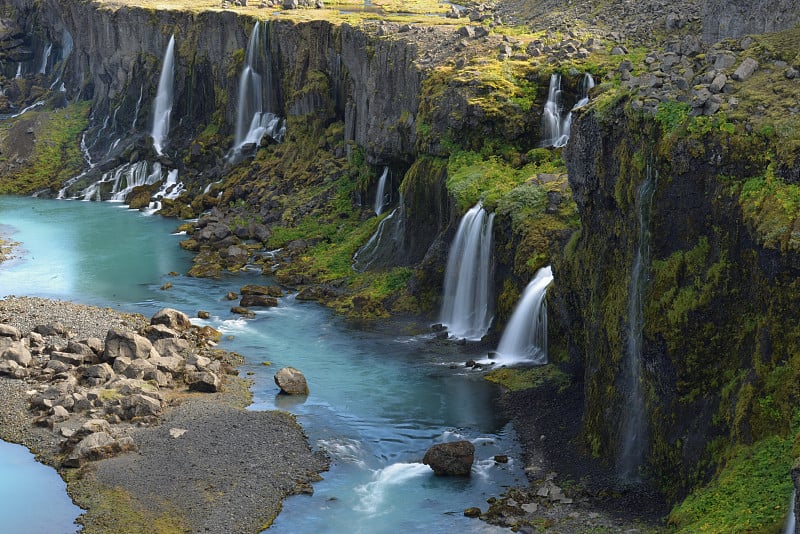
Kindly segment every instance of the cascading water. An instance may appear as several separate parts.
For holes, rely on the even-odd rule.
[[[451,336],[473,340],[480,340],[488,331],[493,319],[492,278],[493,268],[493,246],[492,237],[494,214],[487,213],[479,202],[464,215],[458,229],[449,253],[444,282],[444,295],[440,318]]]
[[[587,72],[582,79],[579,85],[579,99],[573,107],[572,112],[588,104],[589,100],[589,91],[595,86],[595,82],[591,74]]]
[[[123,202],[129,193],[136,187],[146,185],[151,185],[162,179],[162,171],[160,163],[154,163],[150,173],[147,162],[141,161],[133,164],[125,164],[103,174],[102,178],[81,191],[78,197],[86,201],[100,201],[106,199],[113,202]]]
[[[267,90],[272,92],[271,81],[271,54],[268,37],[263,47],[265,55],[261,55],[262,48],[261,21],[254,25],[248,44],[245,63],[240,76],[237,115],[234,142],[230,155],[230,159],[236,159],[241,156],[242,148],[246,145],[252,144],[257,146],[261,141],[264,135],[268,135],[278,142],[282,141],[285,131],[285,125],[283,120],[271,111],[273,96],[268,96],[266,110],[264,103],[264,88],[262,82],[262,75],[267,76]]]
[[[565,146],[569,139],[571,127],[572,112],[588,104],[589,100],[589,90],[595,86],[594,79],[590,73],[585,73],[579,85],[579,99],[569,112],[564,112],[563,94],[561,88],[561,74],[555,73],[551,75],[547,100],[543,112],[543,133],[541,146],[559,148]]]
[[[543,364],[547,363],[547,310],[545,298],[547,288],[553,280],[552,268],[548,266],[538,270],[532,281],[528,284],[505,329],[498,347],[495,363],[508,365],[524,362]]]
[[[403,199],[401,195],[398,206],[381,220],[376,230],[367,242],[353,255],[353,269],[362,273],[372,267],[389,265],[393,256],[403,247],[405,228],[405,216]]]
[[[137,100],[133,116],[131,127],[131,131],[135,131],[142,100],[143,95],[144,83],[140,88],[140,94]]]
[[[153,119],[153,124],[151,132],[154,148],[159,155],[163,154],[163,149],[166,144],[170,123],[170,117],[172,109],[173,101],[174,67],[174,34],[170,39],[164,57],[156,95]]]
[[[156,200],[152,201],[145,213],[151,214],[161,209],[163,199],[175,199],[186,189],[183,183],[178,181],[178,169],[173,169],[168,172],[167,177],[157,193],[153,196]]]
[[[384,207],[389,203],[388,194],[386,187],[389,171],[388,165],[383,172],[379,179],[376,194],[374,208],[376,215],[380,215],[383,211]]]
[[[626,395],[621,431],[621,446],[617,464],[618,474],[623,481],[632,482],[639,480],[638,471],[644,460],[647,444],[647,426],[644,394],[641,382],[643,326],[644,328],[643,300],[650,261],[650,233],[649,229],[653,200],[657,184],[657,178],[648,164],[645,179],[639,187],[636,200],[639,227],[638,244],[631,270],[627,311],[628,319],[627,343],[623,361],[623,384]]]
[[[558,72],[551,75],[548,93],[548,97],[543,110],[543,127],[542,146],[547,146],[556,148],[565,146],[569,138],[571,118],[570,114],[563,115],[563,100],[561,88],[561,76]]]
[[[19,62],[17,66],[16,75],[15,73],[15,78],[18,79],[22,77],[22,69],[23,65],[22,62]]]
[[[47,47],[45,48],[38,72],[40,74],[46,74],[49,58],[51,54],[52,50],[52,43],[49,43]]]

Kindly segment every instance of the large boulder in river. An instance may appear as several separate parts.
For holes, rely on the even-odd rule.
[[[169,308],[163,308],[156,313],[151,319],[151,325],[164,325],[175,330],[185,330],[191,327],[191,323],[187,315],[177,310]]]
[[[274,297],[263,295],[258,295],[244,294],[240,301],[240,306],[248,308],[251,307],[274,307],[278,306],[278,300]]]
[[[240,288],[240,293],[243,295],[261,295],[273,297],[283,297],[283,292],[279,286],[268,286],[249,284]]]
[[[105,361],[113,360],[119,357],[124,357],[132,360],[139,359],[145,359],[158,355],[149,339],[135,333],[120,329],[112,329],[107,332],[105,343],[104,358]]]
[[[292,367],[285,367],[278,371],[274,376],[274,380],[283,393],[291,395],[307,395],[309,391],[305,376],[298,370]]]
[[[441,476],[457,476],[470,475],[473,462],[475,449],[473,444],[468,441],[458,441],[433,445],[426,453],[423,459],[423,464],[429,465],[436,475]]]

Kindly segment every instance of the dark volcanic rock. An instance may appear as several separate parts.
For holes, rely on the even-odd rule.
[[[441,476],[459,476],[470,475],[473,462],[475,449],[473,444],[468,441],[453,442],[438,444],[431,447],[426,453],[423,459],[423,463],[430,466],[436,475]]]

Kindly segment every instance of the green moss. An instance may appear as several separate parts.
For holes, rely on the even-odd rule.
[[[680,532],[728,533],[739,532],[768,533],[780,531],[787,515],[789,500],[793,488],[789,470],[792,464],[791,451],[792,440],[773,436],[748,447],[737,448],[723,469],[709,484],[696,490],[669,514],[669,523]]]
[[[549,385],[557,388],[559,392],[563,392],[570,384],[570,377],[553,365],[547,365],[543,366],[526,369],[517,369],[505,368],[493,370],[488,373],[483,377],[488,381],[499,384],[512,391],[518,391],[528,389],[537,388],[545,385]]]
[[[58,190],[63,182],[79,173],[83,164],[83,158],[79,146],[79,135],[87,126],[90,107],[90,102],[79,102],[54,111],[31,111],[7,124],[3,133],[4,143],[20,143],[19,137],[28,133],[16,131],[14,124],[24,121],[26,132],[30,127],[35,139],[32,151],[26,162],[10,172],[0,182],[0,194],[29,194],[44,189]],[[9,136],[17,138],[13,142]],[[25,143],[31,142],[26,138]]]
[[[756,231],[760,242],[766,247],[780,250],[784,252],[791,251],[800,251],[800,220],[798,216],[800,212],[800,186],[796,184],[788,184],[775,175],[772,164],[767,168],[765,176],[757,176],[745,181],[741,184],[739,199],[744,216],[748,222]]]

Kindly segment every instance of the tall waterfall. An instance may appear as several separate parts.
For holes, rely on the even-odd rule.
[[[386,187],[389,171],[389,166],[385,167],[383,172],[379,179],[376,194],[374,208],[376,215],[380,215],[383,211],[384,208],[388,203]]]
[[[545,299],[546,291],[553,279],[551,266],[540,268],[525,289],[505,329],[496,352],[498,357],[495,362],[501,364],[512,364],[522,362],[532,362],[538,364],[547,364],[547,308]]]
[[[579,85],[579,98],[572,108],[566,112],[561,87],[561,74],[555,73],[551,75],[548,96],[543,112],[543,132],[541,146],[558,148],[566,145],[569,139],[572,119],[572,112],[588,104],[589,100],[589,90],[595,86],[595,81],[590,73],[585,73]]]
[[[268,91],[272,91],[271,68],[271,53],[268,39],[262,39],[261,32],[261,22],[257,21],[251,33],[247,48],[245,64],[241,72],[239,86],[237,116],[234,141],[231,157],[235,158],[239,156],[243,147],[249,144],[259,145],[264,135],[268,135],[277,141],[281,141],[285,132],[285,124],[277,115],[270,110],[273,99],[270,94],[265,111],[262,76],[266,77]],[[266,40],[263,57],[261,43]]]
[[[449,253],[444,282],[444,295],[440,318],[452,337],[479,340],[487,333],[493,318],[493,298],[492,294],[493,252],[492,234],[494,214],[487,213],[479,202],[465,214],[460,224]]]
[[[643,329],[644,325],[643,300],[650,261],[650,223],[653,199],[658,181],[649,164],[645,179],[639,187],[636,200],[639,227],[638,244],[631,271],[627,312],[628,325],[626,349],[623,360],[623,383],[626,396],[621,431],[621,448],[617,464],[618,473],[624,481],[637,481],[639,477],[638,469],[643,463],[647,445],[647,426],[644,394],[641,381]]]
[[[790,506],[783,532],[786,534],[797,534],[797,524],[795,512],[796,498],[796,490],[794,490],[791,497],[790,502]]]
[[[172,35],[166,50],[164,57],[156,95],[153,119],[153,124],[151,132],[154,148],[160,156],[167,141],[170,123],[170,118],[173,102],[174,66],[174,35]]]

